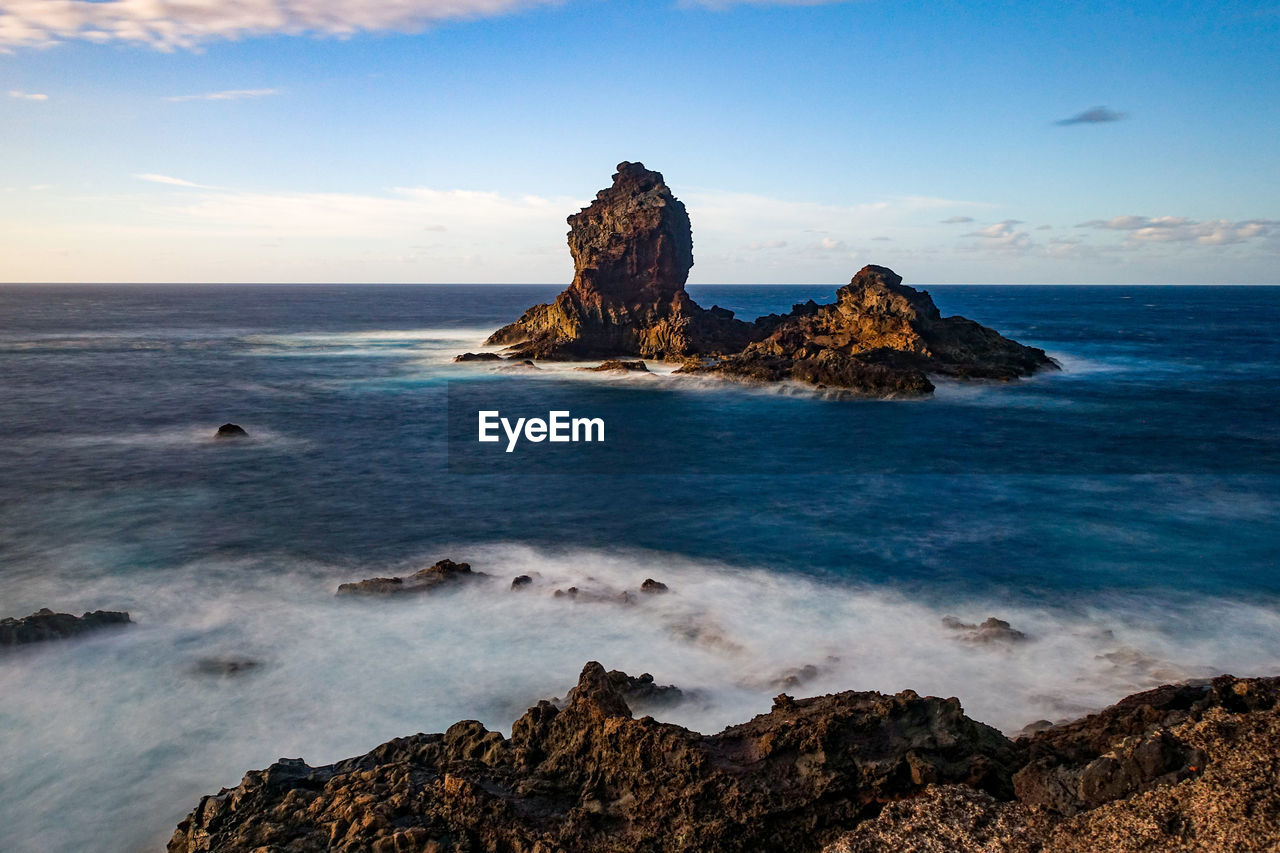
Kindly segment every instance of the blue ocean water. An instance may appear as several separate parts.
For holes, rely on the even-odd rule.
[[[832,401],[795,388],[762,389],[669,375],[611,377],[550,365],[526,375],[448,361],[559,288],[526,286],[0,286],[0,617],[36,610],[130,609],[136,629],[0,657],[0,850],[156,848],[197,796],[288,753],[330,762],[396,736],[473,717],[500,728],[539,696],[560,694],[587,658],[702,689],[705,703],[673,712],[679,721],[709,729],[767,709],[777,672],[816,661],[824,674],[804,691],[910,688],[959,696],[974,715],[1012,730],[1034,718],[1077,714],[1156,682],[1232,669],[1243,675],[1280,670],[1280,424],[1274,400],[1280,366],[1280,287],[930,287],[943,314],[960,313],[1049,352],[1064,368],[1015,384],[943,383],[929,401]],[[475,591],[438,603],[338,605],[331,592],[339,581],[408,572],[447,556],[501,579],[528,572],[554,583],[623,588],[651,575],[671,584],[676,595],[623,612]],[[512,454],[473,442],[471,412],[482,403],[525,414],[563,408],[604,419],[610,432],[604,447],[530,447]],[[691,295],[750,317],[833,296],[834,287],[699,287]],[[974,649],[939,626],[944,613],[975,620],[1000,614],[1034,637],[1024,648]],[[246,679],[209,681],[191,673],[192,662],[207,656],[252,657],[265,665]],[[225,420],[244,425],[252,440],[232,445],[210,439]]]

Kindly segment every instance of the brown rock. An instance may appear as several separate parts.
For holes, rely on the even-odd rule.
[[[502,356],[496,353],[477,353],[467,352],[454,357],[452,361],[456,363],[502,361]]]
[[[179,826],[168,847],[170,853],[280,849],[301,853],[326,850],[502,850],[522,853],[656,851],[814,851],[880,809],[882,803],[918,793],[930,783],[964,782],[1006,797],[1016,753],[1011,743],[994,730],[966,718],[955,700],[849,692],[788,702],[746,723],[709,737],[649,718],[633,719],[619,676],[591,662],[561,708],[544,700],[515,722],[509,740],[473,721],[456,724],[445,733],[396,739],[363,756],[316,769],[292,759],[246,775],[241,785],[205,799]]]
[[[575,266],[574,282],[553,303],[533,306],[517,321],[495,332],[486,344],[510,346],[518,356],[545,359],[575,359],[627,355],[668,359],[700,353],[741,349],[751,337],[751,325],[733,320],[732,313],[719,308],[704,310],[690,299],[684,287],[693,261],[691,227],[684,205],[672,194],[660,173],[648,170],[641,163],[619,163],[611,188],[600,191],[592,205],[569,217],[568,243]]]
[[[579,370],[593,372],[640,372],[649,373],[648,369],[643,361],[607,360],[597,366],[591,367],[576,368]]]

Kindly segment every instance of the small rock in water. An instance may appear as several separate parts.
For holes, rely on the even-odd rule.
[[[454,357],[452,361],[456,363],[492,361],[501,361],[503,357],[498,354],[490,352],[480,353],[467,352]]]
[[[529,575],[521,575],[513,578],[510,589],[515,590],[532,584],[533,580]]]
[[[594,367],[590,367],[576,368],[579,370],[591,372],[639,372],[648,373],[649,371],[644,361],[640,360],[606,360],[599,365]]]
[[[218,428],[214,438],[221,439],[230,439],[247,438],[248,434],[243,428],[236,424],[232,423],[225,423]]]
[[[983,644],[995,642],[1006,643],[1022,642],[1030,639],[1027,634],[1012,627],[1009,622],[991,616],[980,624],[965,623],[953,616],[945,616],[942,620],[943,626],[958,632],[960,638],[965,642]]]
[[[468,563],[458,563],[445,559],[404,578],[398,577],[387,578],[383,577],[366,579],[359,582],[341,584],[336,592],[338,596],[359,595],[379,596],[430,592],[444,585],[453,585],[477,579],[488,578],[487,574],[473,571]]]
[[[669,588],[666,584],[651,578],[647,578],[642,584],[640,588],[642,592],[653,594],[659,594],[668,592]]]
[[[37,642],[74,637],[84,633],[111,626],[131,624],[128,612],[99,611],[87,612],[80,617],[65,613],[56,613],[46,607],[28,616],[19,619],[7,618],[0,620],[0,647],[13,646]]]
[[[198,661],[191,670],[197,675],[231,677],[256,669],[261,666],[260,662],[250,659],[203,658]]]

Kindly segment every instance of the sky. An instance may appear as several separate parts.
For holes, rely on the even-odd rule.
[[[891,266],[910,283],[1280,283],[1280,6],[1276,2],[917,0],[0,0],[0,281],[567,283],[572,276],[564,218],[589,203],[624,159],[658,169],[690,211],[696,252],[690,283],[841,283],[868,262]]]

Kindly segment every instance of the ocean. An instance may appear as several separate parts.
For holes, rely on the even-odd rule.
[[[1280,362],[1280,287],[929,287],[937,305],[1048,351],[1064,368],[1012,384],[942,382],[930,400],[833,400],[793,386],[757,388],[671,374],[597,375],[559,364],[528,372],[449,362],[532,304],[554,298],[558,286],[28,286],[0,285],[0,617],[36,611],[129,610],[135,627],[0,653],[0,851],[157,851],[198,798],[284,756],[321,764],[364,752],[388,739],[473,718],[502,731],[536,699],[563,695],[587,660],[682,686],[690,698],[657,715],[710,733],[768,710],[773,696],[853,689],[959,696],[968,714],[1012,733],[1033,720],[1076,717],[1145,687],[1212,674],[1280,674],[1280,426],[1275,399]],[[603,445],[482,445],[474,440],[478,407],[527,416],[559,409],[605,421]],[[405,601],[335,599],[339,582],[409,573],[446,557],[495,576],[494,582]],[[696,301],[731,308],[745,319],[834,295],[827,286],[690,286]],[[973,643],[943,619],[974,623],[995,615],[1027,635],[1025,642]],[[629,605],[552,597],[570,585],[609,597],[653,577],[672,589]],[[202,671],[208,659],[258,662],[233,678]],[[227,420],[250,432],[245,443],[212,440]],[[536,577],[532,590],[506,589],[518,574]]]

